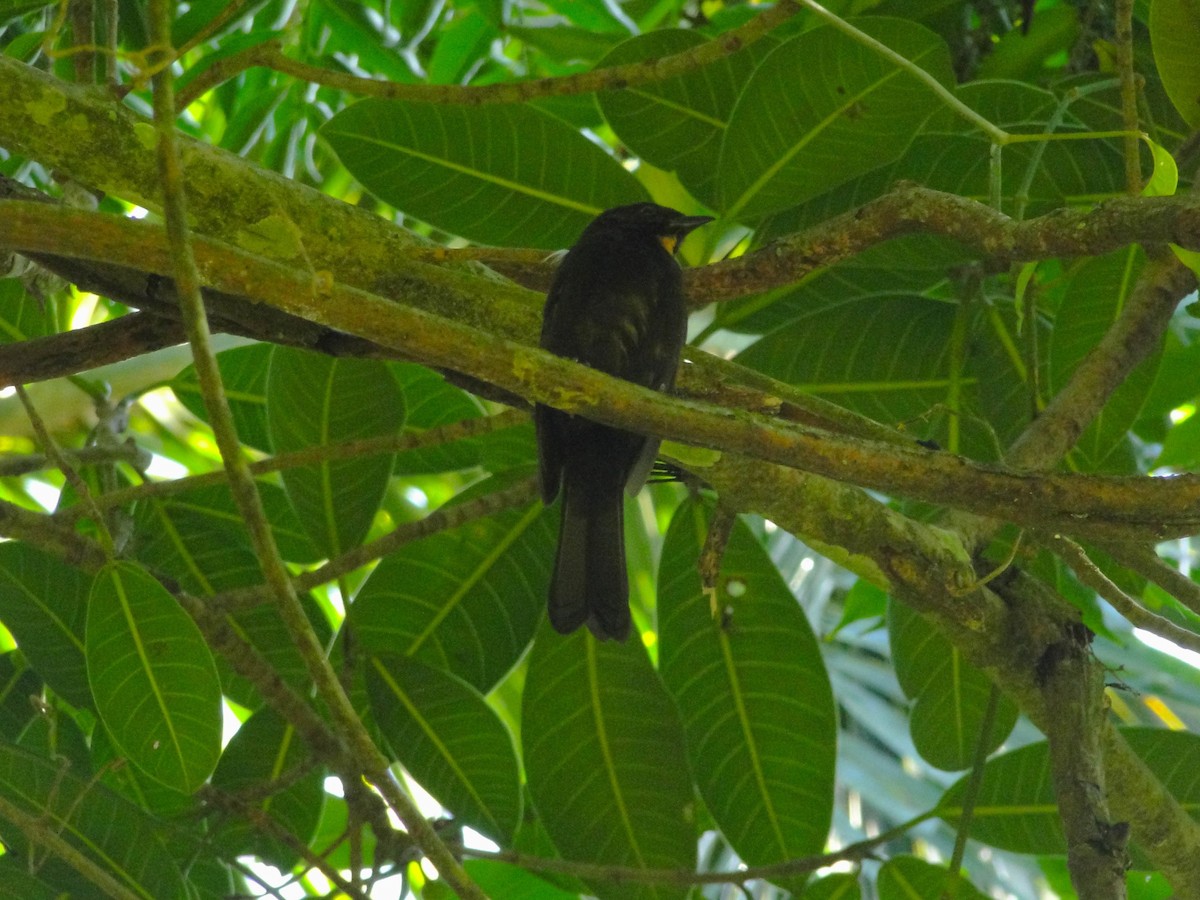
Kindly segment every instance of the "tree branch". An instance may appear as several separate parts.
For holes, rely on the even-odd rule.
[[[812,272],[857,255],[887,240],[914,233],[934,234],[955,241],[982,257],[993,268],[1000,271],[1017,262],[1102,255],[1133,243],[1175,243],[1190,249],[1200,249],[1200,197],[1114,198],[1085,209],[1062,209],[1022,222],[971,199],[904,182],[873,201],[748,254],[684,273],[691,300],[698,305],[734,298],[796,282]]]
[[[223,292],[251,296],[289,314],[374,341],[410,359],[463,373],[532,402],[540,402],[603,422],[712,449],[736,452],[811,471],[837,480],[1035,527],[1059,530],[1100,540],[1163,539],[1200,530],[1200,477],[1144,478],[1027,474],[984,465],[944,453],[851,438],[749,412],[733,411],[672,397],[616,379],[579,364],[450,319],[396,304],[339,283],[325,284],[318,302],[307,274],[197,236],[192,241],[202,279]],[[135,255],[147,269],[169,272],[171,263],[156,225],[9,201],[0,220],[0,241],[47,246],[70,235],[87,234],[90,246],[79,251],[131,263]]]

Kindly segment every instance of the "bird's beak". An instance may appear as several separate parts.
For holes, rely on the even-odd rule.
[[[670,255],[674,255],[684,237],[693,230],[715,219],[709,216],[681,216],[670,221],[670,230],[665,234],[659,236],[659,241]]]
[[[697,228],[714,220],[714,217],[708,216],[680,216],[672,221],[672,231],[681,238]]]

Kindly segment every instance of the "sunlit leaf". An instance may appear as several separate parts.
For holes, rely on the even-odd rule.
[[[107,565],[95,578],[89,599],[85,643],[89,681],[101,719],[124,755],[143,772],[168,786],[187,793],[196,790],[213,771],[219,754],[221,733],[220,688],[212,656],[194,622],[161,585],[140,567],[122,561]]]

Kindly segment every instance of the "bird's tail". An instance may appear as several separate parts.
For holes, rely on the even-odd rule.
[[[623,491],[620,485],[598,485],[592,479],[564,477],[560,535],[550,590],[548,608],[552,627],[566,635],[585,623],[597,638],[624,641],[630,632],[629,594],[624,545],[623,516]]]

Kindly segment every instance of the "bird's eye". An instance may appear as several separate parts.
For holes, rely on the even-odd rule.
[[[678,237],[675,235],[660,235],[658,239],[661,244],[668,253],[674,255],[678,244]]]

